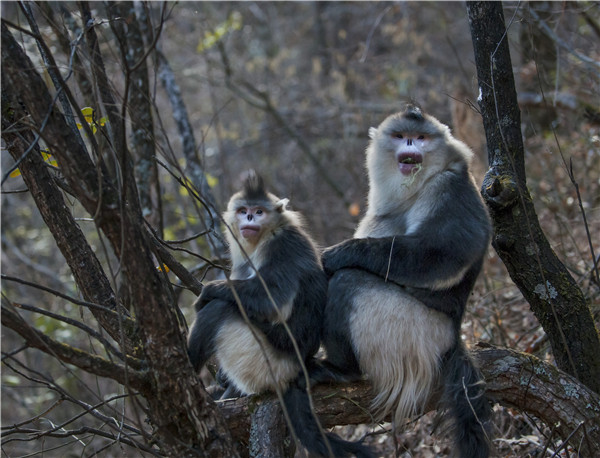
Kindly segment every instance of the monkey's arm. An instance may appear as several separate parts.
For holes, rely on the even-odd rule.
[[[234,293],[238,296],[248,316],[253,320],[275,322],[279,318],[277,309],[285,313],[287,309],[291,309],[293,301],[298,291],[301,277],[310,265],[309,255],[310,251],[305,242],[294,233],[287,231],[273,238],[265,248],[264,261],[253,278],[245,280],[236,280],[212,282],[205,286],[197,303],[204,304],[216,298],[227,301],[236,306],[237,302]]]
[[[237,306],[236,294],[250,319],[272,321],[277,319],[276,307],[281,309],[292,302],[298,287],[298,283],[292,279],[280,277],[273,270],[259,269],[257,276],[248,280],[234,280],[210,283],[204,287],[197,303],[201,307],[215,299],[223,300]],[[264,284],[260,281],[260,276],[264,280]]]
[[[427,288],[422,288],[404,287],[405,291],[428,307],[444,313],[452,318],[457,322],[460,323],[462,319],[462,315],[470,293],[481,268],[481,261],[474,264],[466,273],[462,281],[451,287],[443,289],[435,290]]]
[[[228,281],[224,280],[217,280],[204,284],[200,296],[198,296],[193,305],[196,312],[198,312],[214,299],[220,297],[218,293],[220,289],[220,285],[226,285]]]
[[[460,282],[469,269],[483,257],[488,243],[488,232],[486,227],[469,227],[465,224],[436,226],[431,225],[432,229],[424,229],[410,235],[400,235],[393,237],[354,239],[347,240],[326,250],[322,258],[325,271],[330,275],[341,268],[359,268],[403,286],[438,290],[450,288]]]
[[[438,185],[430,187],[428,196],[421,196],[417,205],[405,222],[409,233],[389,237],[354,239],[345,241],[326,250],[322,258],[325,271],[329,274],[344,267],[359,268],[403,286],[436,290],[448,289],[459,283],[472,266],[478,263],[483,258],[490,239],[491,229],[486,210],[475,188],[462,176],[449,175],[438,180]],[[426,209],[420,213],[418,209]]]

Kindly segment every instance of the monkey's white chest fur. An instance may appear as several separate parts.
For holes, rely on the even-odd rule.
[[[377,281],[378,285],[374,288],[364,289],[354,297],[352,311],[350,318],[350,328],[355,351],[361,369],[372,381],[376,396],[373,401],[373,408],[382,417],[395,410],[393,416],[398,426],[406,419],[421,412],[438,381],[441,356],[452,347],[455,339],[451,320],[443,314],[428,308],[407,294],[399,287],[363,272],[359,274],[368,276],[370,282]]]
[[[260,393],[269,390],[275,390],[277,386],[282,391],[286,389],[289,382],[298,374],[300,367],[295,359],[276,350],[269,344],[264,334],[259,330],[255,328],[251,330],[249,325],[240,320],[233,320],[224,324],[219,331],[216,340],[216,353],[220,366],[225,372],[232,383],[244,394]]]

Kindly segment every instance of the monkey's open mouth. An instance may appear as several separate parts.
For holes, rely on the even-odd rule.
[[[398,167],[400,172],[405,175],[409,175],[415,172],[420,169],[422,162],[423,158],[421,154],[415,153],[402,153],[397,155]]]

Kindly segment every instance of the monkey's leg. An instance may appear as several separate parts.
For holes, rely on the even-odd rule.
[[[328,291],[328,300],[325,312],[323,343],[327,353],[327,359],[322,362],[313,361],[309,370],[312,381],[316,383],[332,381],[348,382],[361,378],[361,372],[352,344],[349,319],[352,309],[355,305],[353,301],[354,289],[361,283],[356,281],[360,276],[360,271],[344,269],[335,273],[329,282]]]
[[[227,388],[223,393],[220,398],[220,399],[224,399],[237,398],[245,395],[232,384],[230,384]]]
[[[243,396],[243,392],[242,394],[229,379],[223,369],[224,368],[219,368],[215,378],[219,388],[217,392],[218,394],[217,399],[224,399],[235,398]]]
[[[215,352],[215,339],[222,325],[232,318],[236,312],[234,308],[228,302],[216,299],[210,302],[196,314],[196,318],[191,327],[188,339],[188,355],[196,371],[199,370]]]

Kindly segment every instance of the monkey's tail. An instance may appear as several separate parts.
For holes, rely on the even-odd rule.
[[[485,384],[481,374],[474,364],[463,345],[459,342],[446,358],[443,373],[446,377],[441,401],[442,407],[441,412],[446,411],[454,421],[449,426],[454,438],[456,448],[461,458],[489,458],[491,442],[491,429],[490,421],[492,412],[491,405],[485,394]]]
[[[308,396],[306,390],[293,383],[292,383],[283,395],[283,399],[296,435],[303,446],[312,454],[324,457],[348,457],[353,455],[359,458],[374,458],[374,455],[369,448],[358,442],[352,442],[343,440],[334,434],[322,432],[310,408]],[[325,440],[330,444],[328,448]]]

